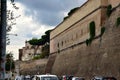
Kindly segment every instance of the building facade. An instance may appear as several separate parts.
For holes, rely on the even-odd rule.
[[[42,50],[42,46],[35,45],[31,45],[27,40],[25,43],[25,47],[24,47],[21,49],[19,49],[19,60],[25,61],[30,60],[32,60],[34,56],[39,55],[41,54]]]

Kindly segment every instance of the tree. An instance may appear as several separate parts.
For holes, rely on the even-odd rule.
[[[42,35],[40,39],[34,38],[32,38],[32,39],[28,41],[31,45],[43,45],[50,42],[50,32],[53,30],[49,30],[45,32],[45,35]]]
[[[40,39],[34,38],[32,38],[32,39],[28,41],[31,45],[45,45],[43,46],[42,47],[42,52],[39,56],[35,56],[34,59],[44,58],[49,56],[49,50],[50,36],[50,32],[53,30],[47,30],[44,35],[42,35]]]
[[[50,32],[53,30],[49,30],[45,32],[45,33],[47,37],[47,41],[49,44],[50,40]]]
[[[6,65],[5,63],[6,66],[5,67],[6,71],[10,71],[15,69],[15,63],[13,59],[13,54],[10,52],[9,51],[6,55]]]
[[[29,42],[29,43],[33,45],[37,45],[38,43],[38,39],[37,38],[33,38],[27,42]]]
[[[13,10],[7,10],[7,14],[6,17],[7,15],[7,20],[6,33],[7,33],[6,40],[6,44],[9,45],[10,44],[10,40],[8,34],[9,36],[9,32],[12,30],[12,26],[16,25],[16,22],[15,22],[18,17],[20,17],[20,15],[16,16],[15,15]],[[14,9],[17,10],[19,9],[16,5],[14,1],[15,0],[11,0],[11,3]]]

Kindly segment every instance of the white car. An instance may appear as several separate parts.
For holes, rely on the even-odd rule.
[[[47,74],[45,75],[35,75],[36,80],[59,80],[57,76],[55,75],[51,75]]]
[[[22,80],[21,77],[22,76],[17,76],[16,75],[15,80]]]
[[[86,80],[82,77],[73,77],[72,80]]]

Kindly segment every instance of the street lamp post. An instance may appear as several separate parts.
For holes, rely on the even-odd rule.
[[[6,6],[7,0],[2,0],[0,1],[1,7],[0,6],[1,10],[1,13],[0,11],[1,16],[0,17],[1,17],[0,24],[0,80],[5,80],[5,63],[6,49],[6,9],[7,11]]]

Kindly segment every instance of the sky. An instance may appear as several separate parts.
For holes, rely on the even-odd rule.
[[[18,8],[19,6],[19,9],[18,10],[14,9],[10,2],[10,0],[8,0],[7,5],[7,9],[12,11],[14,12],[14,16],[19,18],[14,19],[16,20],[15,21],[16,25],[12,26],[12,28],[11,32],[8,33],[13,34],[17,34],[17,36],[11,35],[9,35],[10,40],[10,44],[6,46],[6,51],[12,52],[15,60],[18,59],[18,50],[25,46],[25,41],[34,38],[41,38],[41,34],[42,36],[45,32],[46,31],[54,28],[59,24],[62,22],[64,17],[67,16],[68,12],[72,9],[76,7],[80,7],[83,3],[87,1],[88,0],[15,0],[15,3]],[[21,17],[18,17],[19,16]]]

